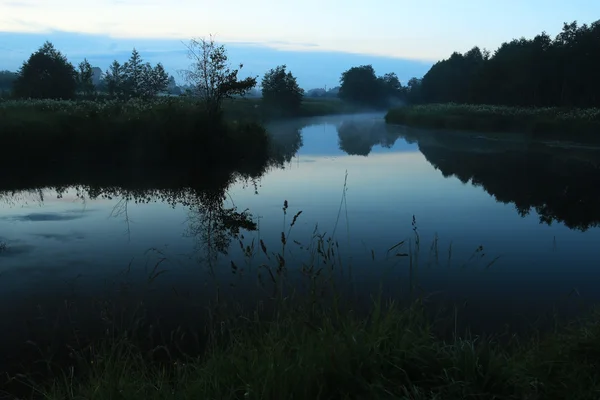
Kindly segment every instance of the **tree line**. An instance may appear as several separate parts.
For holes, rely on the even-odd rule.
[[[94,69],[86,58],[75,67],[51,42],[47,41],[24,62],[17,73],[4,71],[0,73],[0,90],[10,93],[12,97],[29,99],[60,99],[64,100],[73,99],[78,95],[93,96],[99,91],[99,85],[94,84]],[[148,63],[144,63],[138,52],[134,49],[129,61],[121,65],[116,61],[111,65],[111,69],[101,78],[111,95],[130,98],[135,97],[151,97],[166,90],[170,77],[159,62],[155,67]]]
[[[590,24],[564,23],[562,30],[553,40],[545,31],[531,39],[522,38],[503,43],[494,53],[475,47],[463,54],[455,52],[447,59],[437,62],[423,77],[412,101],[422,103],[444,103],[448,102],[513,106],[542,107],[600,107],[600,20]]]
[[[76,67],[50,42],[46,42],[24,62],[18,72],[0,71],[0,92],[9,93],[13,98],[58,99],[73,99],[79,96],[88,97],[103,93],[116,98],[150,98],[162,93],[179,94],[204,98],[212,113],[219,108],[223,99],[250,94],[256,95],[257,76],[238,80],[238,72],[244,67],[233,68],[229,65],[225,46],[215,44],[214,37],[207,39],[192,39],[187,46],[189,58],[192,62],[189,69],[180,72],[187,85],[184,92],[176,85],[174,77],[168,74],[161,63],[153,65],[144,61],[138,51],[134,48],[128,61],[122,64],[115,60],[103,75],[98,67],[94,67],[85,59]],[[329,90],[313,90],[308,94],[298,85],[296,77],[288,70],[286,65],[280,65],[264,73],[260,93],[265,104],[273,108],[279,108],[283,114],[297,112],[304,96],[336,98],[374,108],[384,108],[392,101],[399,101],[406,94],[395,72],[377,78],[371,65],[354,67],[342,74],[340,85]]]
[[[262,96],[265,103],[291,113],[298,109],[304,97],[334,97],[372,109],[382,109],[401,104],[439,103],[480,104],[518,106],[600,107],[600,51],[600,20],[588,25],[575,22],[564,24],[562,32],[552,39],[545,31],[531,39],[516,39],[502,44],[494,53],[475,47],[463,54],[455,52],[447,59],[436,62],[421,79],[413,77],[404,86],[393,71],[378,77],[372,65],[363,65],[350,68],[341,74],[339,86],[329,90],[312,90],[306,93],[299,86],[294,75],[283,64],[266,72],[262,80]],[[16,98],[74,98],[77,93],[91,95],[100,89],[117,98],[151,97],[176,86],[174,78],[166,73],[160,62],[154,66],[144,62],[135,48],[130,59],[124,64],[114,61],[97,86],[92,81],[93,69],[86,59],[75,68],[51,43],[47,42],[26,61],[17,73],[0,71],[0,92],[11,91]],[[256,89],[257,77],[238,80],[237,75],[243,66],[233,70],[227,62],[227,53],[223,45],[217,45],[212,37],[208,40],[191,40],[187,50],[193,65],[182,74],[188,84],[187,94],[211,99],[212,107],[218,107],[224,98],[245,95]]]

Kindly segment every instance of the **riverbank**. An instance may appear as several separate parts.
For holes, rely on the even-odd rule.
[[[133,100],[128,102],[106,101],[102,102],[82,101],[14,101],[0,102],[0,139],[4,150],[0,161],[0,165],[14,168],[49,167],[68,166],[74,168],[85,168],[93,166],[145,167],[154,166],[189,167],[207,165],[217,165],[238,166],[245,163],[256,163],[258,169],[267,162],[269,147],[268,133],[259,123],[215,120],[204,114],[198,104],[191,101],[167,98],[161,98],[150,101]]]
[[[446,341],[436,335],[419,302],[404,308],[375,301],[368,318],[360,318],[348,310],[331,309],[316,311],[314,307],[281,308],[272,321],[261,321],[257,313],[219,321],[207,330],[211,340],[203,355],[196,357],[171,357],[162,346],[147,352],[125,337],[113,338],[73,351],[71,367],[65,369],[52,381],[29,382],[34,389],[32,398],[59,399],[180,399],[184,398],[241,399],[395,398],[416,399],[476,398],[481,399],[594,399],[600,392],[600,313],[593,313],[587,320],[562,328],[545,336],[534,335],[500,344],[491,338],[457,337]]]
[[[575,136],[589,140],[600,141],[598,134],[600,130],[600,109],[525,108],[478,105],[444,104],[427,104],[395,108],[390,110],[385,117],[386,122],[392,124],[401,124],[409,126],[436,129],[464,130],[482,132],[499,132],[528,134],[547,139],[559,139],[570,140]]]
[[[119,101],[106,99],[95,101],[64,101],[42,100],[18,101],[0,101],[0,140],[5,151],[0,159],[0,166],[13,167],[62,166],[84,168],[91,166],[124,166],[145,167],[164,166],[177,167],[231,165],[252,163],[260,168],[272,154],[269,136],[263,126],[264,122],[277,118],[274,110],[263,107],[260,99],[231,99],[223,104],[224,117],[220,119],[208,118],[198,100],[182,97],[162,97],[150,100]],[[356,111],[353,107],[338,100],[317,100],[305,100],[297,116],[324,115]]]

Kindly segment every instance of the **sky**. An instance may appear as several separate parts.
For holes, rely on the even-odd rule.
[[[407,0],[304,0],[300,1],[252,0],[168,0],[0,0],[0,69],[15,69],[46,40],[51,40],[74,64],[85,57],[104,70],[113,59],[124,61],[134,46],[139,50],[143,58],[153,63],[161,61],[171,73],[186,67],[188,62],[182,40],[215,34],[218,41],[226,43],[232,62],[244,62],[247,75],[262,75],[266,70],[285,63],[305,88],[337,85],[341,72],[355,65],[372,63],[378,74],[395,71],[404,83],[412,76],[421,77],[435,61],[446,58],[454,51],[465,52],[475,45],[492,50],[496,49],[502,42],[521,37],[532,37],[544,31],[553,36],[561,30],[563,22],[591,23],[600,16],[600,0],[432,0],[411,1]]]

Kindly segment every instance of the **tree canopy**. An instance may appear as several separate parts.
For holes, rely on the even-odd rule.
[[[129,60],[122,64],[115,60],[110,66],[104,77],[104,80],[108,91],[111,95],[129,98],[142,98],[153,97],[166,90],[169,84],[170,78],[160,62],[154,67],[149,63],[144,63],[138,51],[134,48]]]
[[[47,41],[35,52],[23,64],[19,71],[13,87],[15,96],[22,98],[33,98],[40,99],[44,98],[61,99],[71,99],[75,97],[77,86],[77,73],[74,67],[60,51],[56,50],[53,44]]]
[[[209,114],[214,115],[221,113],[221,105],[223,100],[238,95],[244,95],[257,84],[256,77],[248,77],[242,80],[238,79],[239,70],[243,68],[243,64],[240,64],[238,69],[232,69],[228,61],[227,51],[223,45],[217,45],[212,35],[208,39],[192,39],[187,46],[188,56],[192,61],[190,68],[181,72],[185,79],[193,86],[195,93],[202,98]]]
[[[13,87],[13,85],[18,76],[18,74],[17,73],[6,70],[4,71],[0,71],[0,92],[7,92],[12,91]]]
[[[296,112],[300,108],[304,92],[297,83],[296,79],[291,72],[286,71],[286,65],[281,65],[268,71],[264,76],[262,80],[262,91],[263,101],[270,106],[276,107],[285,112]]]
[[[340,82],[339,97],[343,100],[365,106],[376,108],[383,108],[388,106],[396,101],[403,99],[405,95],[402,85],[395,73],[388,73],[378,78],[372,65],[361,65],[363,66],[353,67],[341,74]]]
[[[418,92],[419,96],[413,102],[447,102],[517,106],[600,107],[600,39],[600,20],[589,25],[584,24],[580,26],[577,22],[564,23],[562,32],[552,39],[545,31],[531,39],[520,38],[502,44],[493,54],[476,47],[463,54],[455,52],[447,59],[437,62],[422,79]]]

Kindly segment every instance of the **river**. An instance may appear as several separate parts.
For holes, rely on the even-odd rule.
[[[557,312],[569,315],[598,300],[600,217],[600,150],[521,140],[501,140],[483,135],[433,132],[385,125],[380,114],[319,117],[275,123],[268,127],[276,142],[290,153],[283,164],[254,179],[241,179],[234,174],[218,181],[223,193],[214,196],[189,192],[178,176],[153,177],[106,174],[89,181],[80,175],[53,180],[51,171],[27,181],[12,179],[0,189],[0,317],[16,328],[3,333],[6,344],[37,330],[32,325],[50,327],[58,314],[69,320],[78,312],[79,324],[91,323],[96,314],[81,304],[89,300],[118,298],[125,292],[140,295],[153,314],[176,323],[189,320],[216,297],[215,286],[246,301],[257,298],[269,284],[269,274],[260,264],[277,265],[276,253],[283,253],[292,279],[303,279],[299,269],[314,262],[319,234],[335,248],[335,275],[344,282],[353,301],[365,305],[381,289],[391,297],[422,294],[460,308],[459,313],[477,329],[497,330],[506,324],[531,323],[539,315]],[[254,257],[242,253],[254,241]],[[261,251],[260,240],[266,245],[268,257]],[[287,238],[283,249],[281,239],[282,230]],[[289,225],[300,210],[295,225]]]

